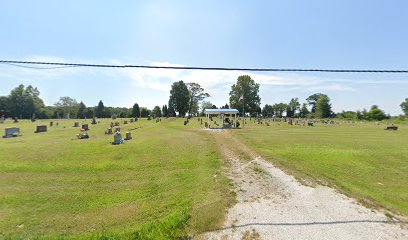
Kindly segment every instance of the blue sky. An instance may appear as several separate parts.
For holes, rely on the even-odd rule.
[[[408,69],[408,13],[408,1],[382,1],[378,0],[362,1],[306,1],[302,0],[292,1],[130,1],[47,1],[43,0],[29,1],[16,0],[0,2],[0,59],[98,63],[222,67],[316,68],[379,69]],[[101,98],[106,105],[131,107],[135,101],[150,108],[167,103],[172,81],[199,82],[212,96],[209,100],[218,106],[227,104],[230,87],[243,72],[221,72],[154,70],[132,70],[75,68],[48,70],[39,70],[0,65],[0,95],[5,95],[20,83],[37,86],[46,104],[53,104],[62,96],[70,96],[93,107]],[[334,111],[364,109],[376,103],[389,114],[402,114],[399,105],[408,95],[408,74],[350,74],[248,73],[261,84],[260,93],[262,104],[287,102],[293,97],[298,97],[302,103],[311,94],[320,92],[330,95]]]

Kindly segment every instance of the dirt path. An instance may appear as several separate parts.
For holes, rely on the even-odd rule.
[[[224,170],[229,178],[234,182],[237,195],[237,204],[228,211],[227,218],[222,228],[213,232],[207,233],[199,238],[210,239],[408,239],[408,230],[407,225],[390,219],[380,212],[372,210],[360,205],[353,200],[341,194],[330,188],[322,186],[310,187],[301,184],[295,179],[261,158],[255,152],[233,137],[229,131],[212,131],[214,136],[227,162],[228,167]]]

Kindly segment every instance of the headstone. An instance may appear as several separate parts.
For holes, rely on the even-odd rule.
[[[119,122],[115,122],[115,126],[119,126],[121,124]]]
[[[74,122],[74,126],[72,127],[79,127],[79,122]]]
[[[45,125],[40,125],[36,127],[36,129],[35,133],[47,132],[47,126]]]
[[[136,123],[138,120],[138,118],[137,118],[134,119]]]
[[[86,131],[90,130],[89,129],[89,128],[88,124],[82,124],[82,129]]]
[[[0,118],[0,123],[4,123],[5,119],[4,115],[3,114]]]
[[[96,124],[97,124],[95,117],[93,117],[91,124],[95,125]]]
[[[113,132],[112,133],[112,128],[111,127],[109,128],[105,131],[105,134],[112,134]]]
[[[53,122],[51,120],[50,125],[51,128],[53,126]]]
[[[128,121],[124,121],[124,124],[128,124]]]
[[[117,133],[116,131],[114,135],[114,139],[112,143],[112,144],[117,145],[123,143],[124,143],[121,133],[117,131]]]
[[[114,128],[114,123],[112,121],[110,124],[111,129],[113,126]]]
[[[120,130],[121,132],[120,127],[116,127],[115,130],[115,132],[120,132]]]
[[[131,140],[132,139],[131,132],[126,132],[126,135],[125,140]]]
[[[14,119],[14,123],[18,123],[18,118],[16,116]]]
[[[116,115],[111,116],[112,119],[115,120],[117,118]]]
[[[133,123],[134,121],[134,119],[132,117],[130,120],[130,123]]]
[[[398,130],[398,126],[390,125],[391,126],[387,126],[384,130]]]
[[[2,137],[5,138],[16,137],[21,136],[20,129],[15,127],[11,128],[5,128],[5,135]]]
[[[293,125],[293,122],[291,118],[289,118],[288,121],[288,125]]]

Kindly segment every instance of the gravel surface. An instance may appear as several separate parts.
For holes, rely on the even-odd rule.
[[[221,146],[229,164],[226,170],[229,178],[234,182],[238,203],[229,210],[223,227],[198,237],[205,239],[404,239],[408,239],[408,231],[407,224],[385,216],[382,212],[364,207],[352,199],[328,187],[318,185],[313,187],[303,185],[295,179],[253,153],[252,161],[242,160],[225,144]],[[239,146],[241,150],[247,146]]]

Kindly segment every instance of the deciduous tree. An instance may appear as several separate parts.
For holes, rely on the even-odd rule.
[[[229,94],[230,97],[229,100],[231,108],[235,108],[242,112],[244,107],[246,113],[247,112],[253,113],[257,112],[260,107],[260,103],[261,99],[259,96],[259,84],[254,81],[249,75],[243,75],[238,77],[236,84],[233,85]]]
[[[407,115],[408,117],[408,98],[406,98],[405,101],[400,104],[400,106],[405,115]]]
[[[189,109],[190,94],[186,84],[181,80],[173,83],[171,88],[170,95],[169,103],[169,107],[171,106],[179,115],[181,117],[185,116],[185,115]]]

